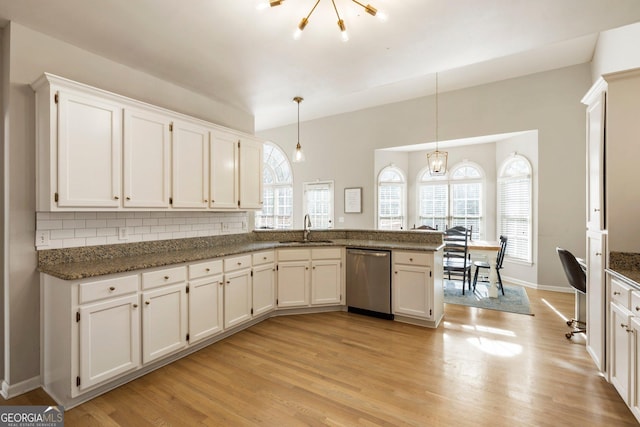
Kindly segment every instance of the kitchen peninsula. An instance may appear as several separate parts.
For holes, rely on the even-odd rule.
[[[305,241],[302,231],[276,231],[258,230],[250,233],[186,239],[38,251],[38,263],[41,274],[43,388],[59,403],[67,409],[94,397],[272,316],[346,310],[345,248],[384,249],[392,252],[392,275],[393,309],[395,320],[436,328],[442,319],[444,310],[442,276],[442,232],[343,230],[313,231]]]

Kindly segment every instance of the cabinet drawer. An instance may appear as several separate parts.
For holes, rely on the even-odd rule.
[[[431,253],[411,252],[393,252],[393,257],[394,263],[422,266],[430,266],[432,263],[433,256]]]
[[[253,266],[255,266],[263,264],[273,263],[275,258],[274,253],[274,251],[264,251],[266,252],[262,252],[254,253],[252,256],[252,260]]]
[[[211,260],[209,261],[193,264],[188,265],[188,272],[190,280],[222,273],[222,260]]]
[[[315,248],[311,250],[311,256],[313,260],[324,259],[341,259],[341,248]]]
[[[224,260],[224,271],[229,272],[251,267],[251,255],[237,256],[239,257],[228,258]]]
[[[82,304],[93,301],[136,292],[138,289],[138,276],[135,275],[123,277],[103,280],[87,283],[81,283],[79,286],[79,303]]]
[[[610,283],[611,288],[610,290],[611,294],[610,295],[611,301],[627,309],[630,309],[631,299],[632,287],[622,282],[615,279],[612,279]]]
[[[296,261],[309,260],[311,256],[311,251],[308,249],[282,249],[278,251],[278,261]]]
[[[171,268],[148,272],[142,274],[142,285],[143,289],[149,289],[161,286],[182,282],[186,281],[186,267],[182,266],[180,267]]]

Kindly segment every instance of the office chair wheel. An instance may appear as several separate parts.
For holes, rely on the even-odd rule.
[[[567,333],[566,332],[565,336],[567,339],[571,339],[573,335],[573,333],[571,332]]]
[[[571,326],[569,327],[573,326],[574,321],[572,320],[574,319],[566,321],[567,326]]]

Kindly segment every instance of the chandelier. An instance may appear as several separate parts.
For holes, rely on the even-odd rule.
[[[316,0],[315,3],[307,15],[301,19],[293,36],[296,40],[300,38],[304,29],[307,25],[311,16],[320,2],[322,0]],[[369,14],[376,17],[382,21],[386,21],[387,15],[369,4],[364,4],[356,0],[351,0],[351,1],[364,9]],[[337,19],[337,24],[341,34],[342,41],[348,41],[349,38],[344,20],[341,17],[335,2],[335,0],[331,0]],[[282,4],[286,0],[267,0],[259,4],[258,8],[274,7]]]
[[[445,151],[439,151],[438,148],[438,75],[436,72],[435,77],[436,84],[435,99],[435,151],[427,154],[427,159],[429,170],[431,176],[442,176],[446,174],[447,170],[447,165],[448,153]]]

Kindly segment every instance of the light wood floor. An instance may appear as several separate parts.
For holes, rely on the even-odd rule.
[[[65,415],[65,426],[220,425],[269,425],[398,426],[630,426],[638,424],[613,387],[599,375],[585,349],[583,336],[568,342],[564,336],[567,326],[554,309],[570,318],[573,311],[573,295],[527,289],[535,317],[446,304],[444,323],[436,330],[345,313],[315,314],[272,318],[69,411]],[[53,404],[52,400],[40,389],[1,403],[6,404]]]

